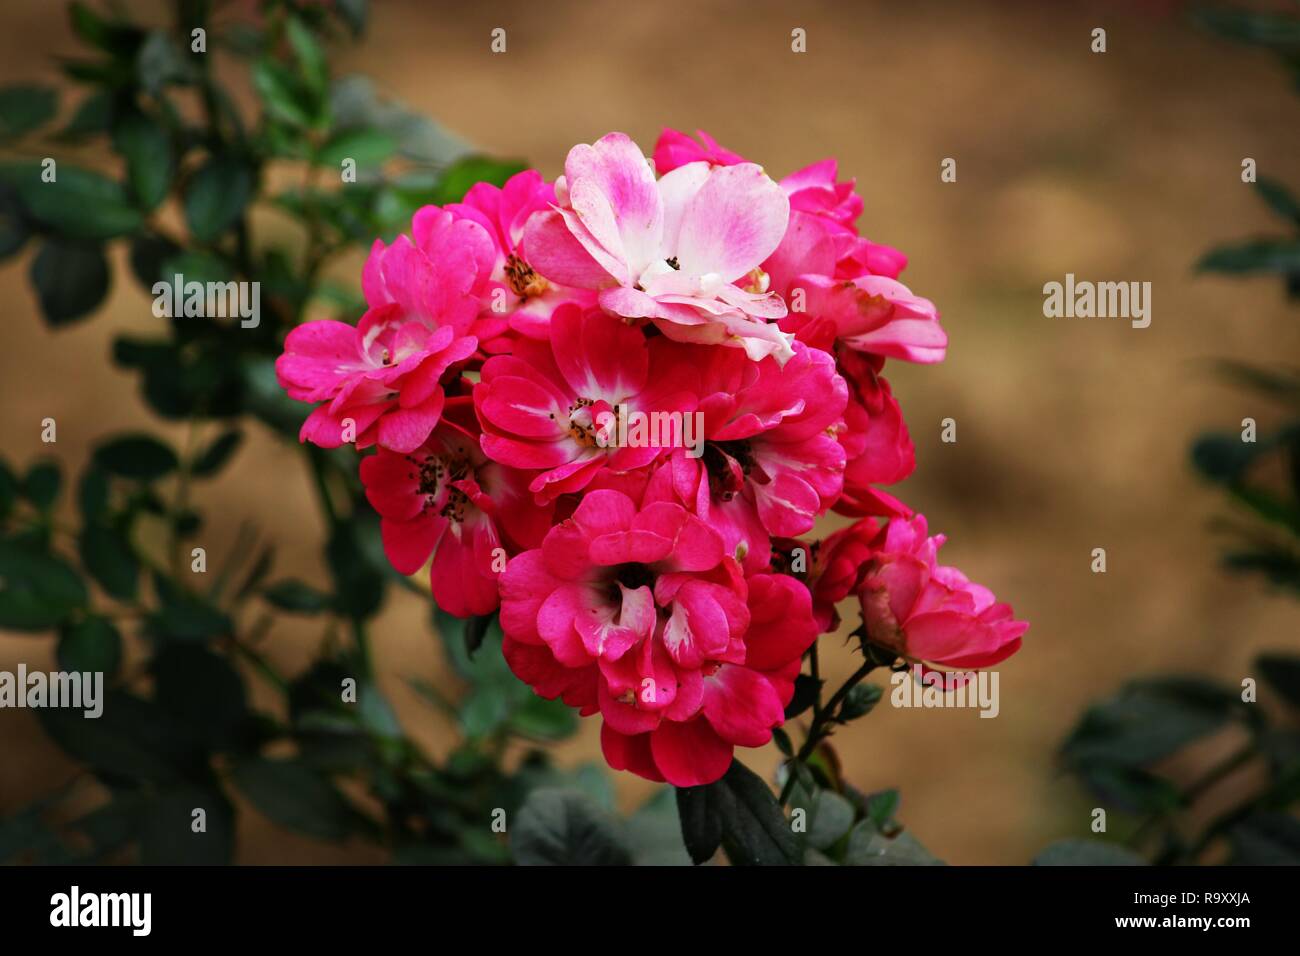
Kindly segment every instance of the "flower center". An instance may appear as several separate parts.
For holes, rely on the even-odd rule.
[[[623,599],[620,585],[630,591],[634,591],[642,587],[649,587],[653,591],[655,576],[651,569],[642,564],[629,563],[616,566],[612,577],[608,579],[606,597],[611,607],[619,607]],[[664,609],[657,609],[661,614]]]
[[[610,415],[618,416],[617,410],[604,400],[578,397],[570,405],[567,410],[568,418],[567,431],[570,437],[583,448],[607,448],[612,437],[609,433],[603,434],[601,430],[610,428]],[[555,420],[555,414],[551,413],[550,417]]]
[[[504,269],[508,283],[515,294],[525,299],[541,295],[547,291],[549,284],[547,280],[535,272],[529,264],[513,253],[507,257]]]
[[[728,501],[741,491],[756,463],[750,443],[745,440],[734,441],[706,442],[702,458],[708,477],[712,495],[724,501]]]
[[[467,510],[471,505],[469,497],[459,489],[452,487],[452,483],[471,476],[471,465],[467,458],[457,456],[428,455],[423,460],[409,455],[408,459],[417,469],[416,477],[419,494],[425,497],[424,510],[436,509],[440,515],[457,522],[463,521]]]

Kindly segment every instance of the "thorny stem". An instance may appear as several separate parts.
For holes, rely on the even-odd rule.
[[[1218,764],[1182,791],[1180,805],[1184,807],[1189,806],[1220,782],[1259,755],[1252,743],[1240,749]],[[1168,823],[1177,808],[1159,810],[1144,820],[1125,842],[1130,847],[1139,847],[1155,827]],[[1195,845],[1187,851],[1187,859],[1194,861],[1222,829],[1222,820],[1205,831]],[[1226,819],[1235,821],[1242,812],[1253,806],[1253,801],[1248,801]]]
[[[263,615],[254,625],[249,643],[241,641],[231,633],[229,640],[232,647],[249,661],[259,673],[282,693],[287,694],[289,689],[288,681],[256,650],[251,646],[252,642],[268,630],[272,622],[270,615]]]
[[[307,284],[312,285],[318,270],[325,256],[321,248],[323,241],[320,216],[315,196],[316,183],[319,169],[313,161],[308,164],[303,183],[303,208],[308,227],[308,240],[304,258],[304,277]],[[318,144],[313,140],[312,149],[313,155],[318,148]]]
[[[326,515],[329,526],[332,531],[339,523],[339,519],[327,482],[325,472],[325,460],[323,452],[315,446],[308,446],[307,451],[313,477],[323,509]]]
[[[822,708],[822,682],[820,676],[819,653],[819,645],[815,640],[810,649],[810,674],[815,683],[815,706],[814,713]]]
[[[869,657],[836,691],[823,707],[819,704],[815,706],[812,720],[805,741],[791,762],[803,765],[813,753],[821,740],[828,736],[827,726],[834,717],[840,705],[853,688],[879,665]],[[788,800],[793,788],[796,776],[792,769],[785,782],[780,797],[780,801],[783,806]]]
[[[369,676],[373,676],[370,644],[365,621],[360,618],[352,618],[353,633],[363,673]]]
[[[179,521],[188,506],[191,465],[198,429],[197,421],[193,417],[188,422],[185,441],[178,473],[176,491],[171,510],[172,569],[174,578],[181,579],[183,570],[183,541],[178,527]]]
[[[1189,804],[1205,794],[1210,789],[1256,756],[1256,751],[1253,744],[1244,747],[1214,767],[1194,783],[1184,792],[1183,796]]]

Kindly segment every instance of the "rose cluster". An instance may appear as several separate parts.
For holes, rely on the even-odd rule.
[[[315,404],[300,438],[328,448],[354,442],[368,499],[381,517],[385,551],[396,570],[411,575],[431,560],[431,590],[439,608],[461,617],[499,612],[508,666],[540,694],[603,718],[602,747],[611,766],[683,787],[713,782],[728,769],[735,746],[761,747],[781,723],[807,649],[837,622],[835,603],[856,594],[870,641],[903,659],[964,668],[989,666],[1016,651],[1025,628],[991,593],[935,559],[942,537],[929,535],[925,520],[881,488],[910,475],[915,455],[898,403],[882,373],[887,359],[924,363],[942,361],[948,342],[934,306],[897,281],[906,257],[857,233],[863,200],[828,159],[779,180],[710,139],[667,130],[649,160],[628,136],[615,132],[569,151],[563,176],[549,184],[535,170],[472,188],[460,203],[418,210],[407,235],[373,245],[361,279],[368,309],[356,324],[314,320],[292,330],[276,366],[281,384],[293,398]],[[631,417],[699,426],[692,445],[677,427],[668,442],[620,440]],[[831,510],[858,520],[820,543],[799,541]]]

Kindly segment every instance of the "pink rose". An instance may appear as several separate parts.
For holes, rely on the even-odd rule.
[[[969,581],[959,570],[936,564],[937,549],[944,543],[943,535],[929,537],[925,517],[919,514],[909,520],[893,519],[879,537],[858,589],[868,639],[910,660],[927,662],[957,669],[987,668],[1016,653],[1029,624],[1014,619],[1010,605],[997,602],[991,590]]]
[[[542,546],[511,559],[501,583],[501,617],[506,657],[514,672],[545,696],[560,696],[587,714],[599,710],[605,722],[602,739],[610,765],[685,787],[712,782],[726,772],[735,746],[762,746],[782,720],[803,653],[816,635],[807,589],[791,578],[766,575],[744,576],[735,560],[725,555],[719,534],[680,505],[659,501],[640,506],[620,491],[602,490],[586,494],[571,518],[550,529]]]

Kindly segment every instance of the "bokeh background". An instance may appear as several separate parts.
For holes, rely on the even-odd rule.
[[[904,281],[939,305],[952,344],[941,366],[892,365],[889,374],[917,443],[918,471],[900,493],[951,538],[942,556],[994,590],[1032,624],[1022,651],[1001,667],[1001,715],[988,721],[973,712],[880,709],[833,740],[849,780],[861,789],[902,788],[901,819],[938,855],[953,863],[1023,863],[1054,837],[1086,834],[1090,803],[1054,766],[1054,750],[1086,704],[1136,674],[1175,670],[1239,682],[1257,651],[1295,647],[1300,606],[1256,582],[1223,574],[1210,521],[1229,507],[1190,473],[1186,446],[1205,427],[1235,428],[1248,415],[1266,425],[1273,410],[1215,377],[1209,359],[1269,360],[1296,354],[1298,328],[1277,284],[1194,276],[1193,263],[1212,244],[1270,229],[1269,214],[1240,176],[1242,158],[1254,157],[1262,174],[1300,183],[1300,103],[1271,57],[1197,32],[1177,3],[865,2],[455,3],[377,0],[365,41],[338,54],[336,70],[372,75],[378,86],[490,154],[524,158],[553,178],[571,145],[623,129],[649,150],[661,127],[702,128],[778,176],[830,155],[866,198],[863,233],[912,257]],[[132,376],[109,363],[112,336],[155,327],[147,295],[116,273],[106,317],[54,333],[38,318],[24,256],[1,267],[0,429],[7,457],[21,465],[52,451],[75,469],[99,435],[149,422]],[[277,573],[320,580],[321,518],[294,450],[255,432],[220,480],[199,490],[209,555],[225,554],[245,519],[278,543]],[[419,598],[394,590],[373,631],[379,677],[409,731],[434,754],[451,748],[455,730],[410,691],[405,679],[452,680]],[[10,0],[0,10],[0,83],[58,79],[54,57],[74,47],[61,2]],[[69,778],[72,769],[26,711],[0,711],[0,816]],[[1082,279],[1152,282],[1153,324],[1138,331],[1122,320],[1044,318],[1041,286],[1070,272]],[[240,814],[240,862],[370,862],[378,857],[363,845],[324,846],[280,832],[255,814]],[[319,630],[283,617],[265,645],[268,657],[289,673],[307,664]],[[0,634],[0,668],[54,667],[52,639]],[[565,764],[599,758],[597,720],[557,751]],[[842,679],[855,663],[840,639],[824,637],[824,669]],[[651,785],[621,775],[619,801],[633,807]],[[772,771],[778,756],[774,748],[745,756],[757,770]],[[41,445],[40,420],[58,420],[58,446]],[[489,53],[492,28],[507,29],[507,54]],[[255,222],[266,236],[288,228],[270,212]],[[1107,549],[1108,573],[1091,573],[1091,549]],[[1090,52],[1091,29],[1107,29],[1107,53]],[[807,54],[790,52],[792,28],[807,30]],[[356,280],[360,259],[338,263],[335,278]],[[941,419],[956,419],[958,442],[940,442]],[[940,162],[957,159],[957,183],[940,182]]]

